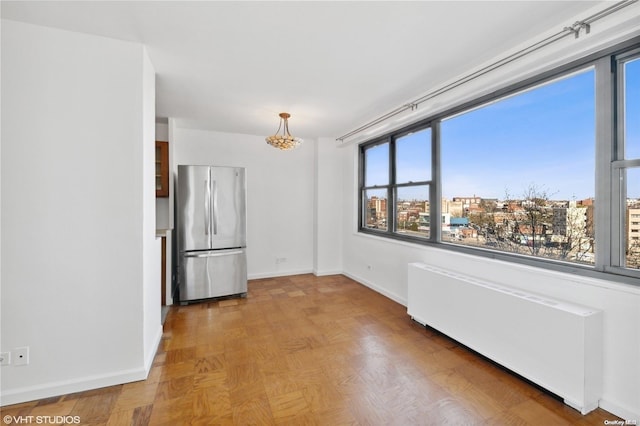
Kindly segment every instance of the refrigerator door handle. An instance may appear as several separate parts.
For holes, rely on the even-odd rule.
[[[214,181],[212,181],[213,195],[212,201],[213,207],[213,234],[217,236],[218,220],[218,196],[217,183],[214,179]]]
[[[210,207],[209,203],[210,197],[210,189],[209,182],[205,180],[204,183],[204,207],[205,235],[210,235],[211,230],[210,211]]]
[[[225,256],[242,254],[244,252],[241,250],[235,250],[231,251],[212,252],[198,253],[185,253],[184,256],[186,258],[199,258],[218,257]]]

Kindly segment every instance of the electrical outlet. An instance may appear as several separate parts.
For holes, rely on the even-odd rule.
[[[5,365],[10,365],[11,363],[11,353],[9,352],[1,352],[0,355],[0,365],[4,366]]]
[[[28,365],[29,363],[29,347],[18,347],[20,348],[15,348],[12,352],[12,357],[14,361],[14,365],[18,366],[23,365]]]
[[[287,260],[287,258],[283,257],[277,257],[276,260],[276,264],[278,264],[285,263]]]

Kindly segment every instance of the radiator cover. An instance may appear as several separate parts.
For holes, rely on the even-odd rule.
[[[595,309],[544,297],[496,283],[421,263],[410,263],[408,270],[408,314],[417,322],[430,326],[490,359],[563,398],[566,404],[585,414],[597,408],[602,394],[602,312]]]

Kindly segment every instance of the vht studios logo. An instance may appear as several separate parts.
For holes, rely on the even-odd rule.
[[[11,424],[80,424],[80,416],[15,416],[7,415],[3,417],[4,423],[8,425]]]

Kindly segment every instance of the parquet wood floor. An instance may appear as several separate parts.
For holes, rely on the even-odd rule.
[[[231,299],[172,308],[167,317],[163,339],[148,380],[4,407],[1,414],[14,416],[63,415],[79,416],[82,425],[441,425],[599,425],[618,418],[599,408],[585,417],[544,392],[433,330],[428,330],[410,320],[404,307],[343,276],[316,277],[312,275],[294,276],[250,281],[248,299]]]

